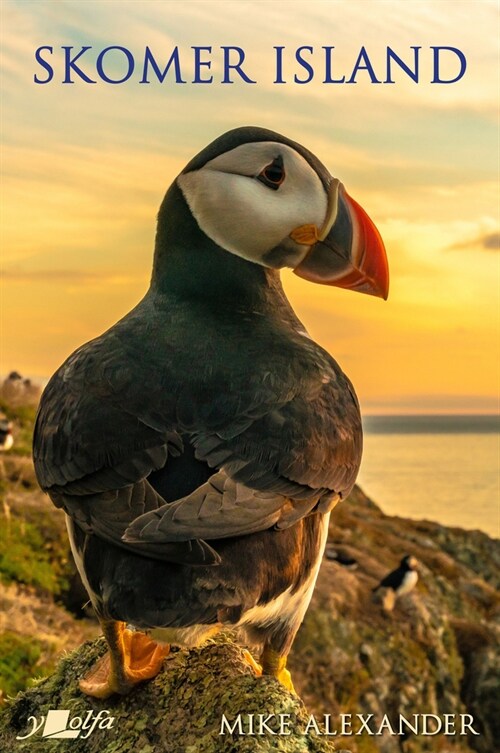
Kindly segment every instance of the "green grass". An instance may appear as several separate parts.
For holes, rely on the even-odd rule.
[[[59,561],[53,559],[53,552],[50,543],[46,541],[39,529],[32,524],[20,518],[13,517],[7,522],[4,518],[0,527],[0,578],[4,583],[18,582],[33,586],[57,595],[67,586]]]
[[[11,696],[30,685],[34,675],[38,677],[48,674],[53,668],[53,662],[44,662],[43,657],[45,646],[40,640],[5,630],[0,636],[0,689],[5,696]]]
[[[3,476],[0,480],[0,580],[6,583],[17,582],[32,586],[57,596],[66,590],[73,570],[70,560],[66,533],[60,512],[53,509],[49,501],[45,505],[41,494],[39,505],[27,504],[22,500],[26,490],[36,491],[37,486],[30,463],[28,474],[26,462],[21,460],[16,467],[16,458],[31,456],[32,438],[37,409],[34,405],[11,405],[0,398],[0,409],[14,425],[15,444],[5,459]],[[4,506],[5,516],[2,515],[2,501]]]

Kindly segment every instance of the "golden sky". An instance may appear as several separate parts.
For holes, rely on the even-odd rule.
[[[355,385],[365,412],[492,412],[498,405],[499,324],[498,65],[498,6],[494,0],[413,0],[258,2],[65,2],[2,0],[2,252],[3,282],[1,374],[16,369],[28,376],[48,377],[74,348],[109,327],[144,295],[150,275],[156,212],[167,187],[190,158],[218,134],[238,125],[259,124],[282,133],[309,147],[373,217],[385,241],[391,269],[391,290],[388,302],[326,286],[314,286],[286,272],[283,279],[291,301],[314,338],[334,355]],[[133,51],[138,70],[124,85],[63,83],[61,46],[93,47],[80,65],[91,76],[97,52],[117,44]],[[411,46],[421,46],[420,79],[417,84],[395,68],[395,84],[372,84],[365,70],[352,85],[324,85],[323,46],[333,46],[334,76],[350,75],[362,45],[381,80],[385,79],[385,50],[388,45],[409,64],[412,60]],[[164,61],[177,44],[186,83],[139,84],[145,45]],[[465,75],[456,84],[432,84],[431,45],[458,47],[468,59]],[[247,53],[243,68],[257,84],[221,84],[221,45],[237,45]],[[194,85],[192,46],[212,46],[212,85]],[[313,46],[314,79],[306,84],[293,83],[293,75],[305,75],[292,56],[301,45]],[[36,85],[32,76],[47,73],[35,62],[34,51],[41,45],[53,46],[54,81]],[[273,84],[273,46],[284,46],[284,85]],[[123,72],[123,59],[108,57],[108,76]],[[442,71],[452,77],[454,61],[448,57]]]

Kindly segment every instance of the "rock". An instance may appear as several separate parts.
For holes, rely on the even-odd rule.
[[[498,713],[498,700],[500,696],[500,655],[498,650],[500,643],[500,627],[495,624],[474,623],[470,620],[462,619],[452,620],[452,625],[458,647],[464,663],[464,673],[462,683],[462,693],[464,701],[481,726],[482,736],[481,747],[477,748],[485,753],[495,749],[496,743],[500,738],[500,717]]]
[[[393,589],[381,587],[374,592],[372,596],[372,599],[375,604],[379,604],[385,612],[392,612],[396,603],[396,595]]]
[[[287,753],[333,753],[335,749],[331,742],[312,732],[304,734],[308,715],[300,699],[287,691],[274,678],[258,678],[244,660],[242,651],[226,636],[221,635],[197,649],[175,651],[168,656],[160,674],[153,680],[135,688],[128,696],[99,701],[82,695],[76,682],[105,650],[104,639],[87,642],[60,662],[54,674],[16,697],[0,714],[0,749],[6,753],[45,753],[49,750],[70,750],[74,753],[224,753],[266,753],[272,751]],[[100,719],[93,731],[88,735],[91,724],[67,745],[53,742],[42,736],[43,726],[31,736],[19,741],[34,728],[33,718],[39,721],[51,710],[70,710],[66,728],[80,723],[70,721],[77,716],[81,720],[94,718],[101,712]],[[266,731],[261,735],[220,734],[223,713],[231,724],[242,713],[244,726],[247,714],[275,715],[267,722],[275,731],[279,730],[280,714],[290,721],[290,736]]]
[[[438,750],[453,753],[492,753],[500,736],[499,717],[494,708],[500,693],[500,665],[498,616],[499,554],[498,542],[479,532],[453,529],[425,521],[412,521],[386,516],[356,488],[350,498],[334,510],[329,535],[329,547],[338,548],[347,541],[359,564],[357,571],[348,572],[334,561],[324,559],[311,605],[295,642],[290,661],[295,686],[313,713],[352,714],[373,714],[378,721],[386,714],[394,720],[400,714],[411,719],[414,714],[470,714],[480,735],[428,736],[408,735],[404,741],[396,737],[344,737],[336,740],[337,746],[348,745],[354,753],[424,753]],[[373,595],[372,590],[384,573],[393,568],[405,553],[410,553],[421,562],[421,576],[415,590],[390,605],[384,602],[383,588]]]
[[[33,406],[38,404],[42,390],[40,386],[33,383],[29,378],[24,378],[16,371],[12,371],[4,380],[0,385],[0,399],[12,407],[16,407],[28,405]]]

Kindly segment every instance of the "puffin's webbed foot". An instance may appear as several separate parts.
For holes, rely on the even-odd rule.
[[[261,656],[262,670],[262,675],[269,675],[274,677],[290,692],[296,695],[297,694],[293,685],[290,673],[286,668],[287,657],[280,654],[266,645]]]
[[[79,683],[80,690],[86,694],[97,698],[104,699],[116,693],[123,695],[127,694],[137,684],[154,677],[159,673],[165,656],[169,653],[170,647],[159,645],[142,632],[134,632],[126,629],[124,622],[108,621],[102,620],[101,625],[110,650],[96,663],[88,674]]]

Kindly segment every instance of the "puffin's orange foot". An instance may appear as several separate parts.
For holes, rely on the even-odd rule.
[[[146,634],[139,632],[124,630],[123,637],[124,654],[126,664],[127,676],[132,682],[132,684],[153,678],[160,672],[164,658],[169,654],[170,649],[170,645],[161,645],[149,638]]]
[[[281,655],[266,645],[261,657],[262,665],[262,674],[274,677],[290,692],[297,695],[291,677],[290,672],[286,669],[287,657]]]
[[[169,653],[170,647],[159,645],[143,633],[130,631],[125,629],[121,632],[116,654],[108,652],[96,663],[88,674],[79,683],[80,690],[86,694],[101,699],[105,699],[116,693],[123,695],[128,694],[136,684],[155,677],[160,672],[164,657]]]
[[[278,680],[287,690],[295,695],[297,695],[296,691],[293,684],[290,672],[285,667],[275,676]]]
[[[110,653],[108,652],[95,663],[90,671],[84,678],[79,681],[79,687],[82,692],[96,698],[104,699],[115,693],[120,693],[125,694],[129,690],[119,687],[118,679],[111,671],[111,664]]]

